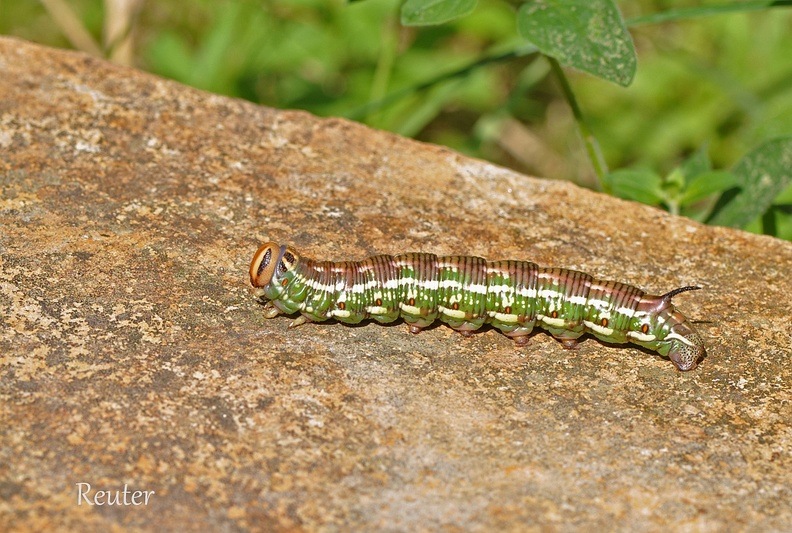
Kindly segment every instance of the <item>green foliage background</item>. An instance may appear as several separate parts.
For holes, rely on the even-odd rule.
[[[401,21],[423,24],[425,0],[367,0],[348,4],[340,0],[191,0],[148,0],[132,20],[134,66],[206,90],[280,108],[300,108],[319,115],[347,116],[379,128],[451,147],[462,152],[543,177],[570,180],[696,218],[792,239],[792,190],[789,186],[788,144],[772,145],[773,139],[792,137],[792,10],[768,8],[630,26],[639,64],[631,84],[624,87],[566,67],[563,72],[609,169],[620,169],[599,177],[579,135],[579,127],[551,62],[536,52],[519,32],[515,18],[523,3],[498,0],[454,0],[450,15],[470,13],[437,25],[404,26]],[[55,18],[38,1],[0,0],[0,32],[57,47],[72,47]],[[766,168],[784,174],[769,194],[769,208],[744,220],[717,212],[723,205],[751,204],[758,195],[748,184],[760,180]],[[629,26],[634,17],[677,12],[694,1],[636,0],[616,2]],[[66,0],[95,40],[101,43],[104,21],[102,0]],[[449,0],[429,6],[443,16]],[[695,2],[695,6],[731,4],[735,2]],[[764,145],[769,151],[751,153]]]

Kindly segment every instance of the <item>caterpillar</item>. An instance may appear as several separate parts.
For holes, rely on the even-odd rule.
[[[705,353],[702,339],[685,317],[675,309],[670,299],[683,292],[700,288],[689,286],[678,288],[660,296],[648,294],[634,286],[612,281],[602,281],[580,271],[557,268],[543,268],[531,262],[509,260],[491,261],[471,256],[439,256],[427,253],[410,253],[398,255],[376,255],[360,261],[316,261],[302,256],[290,246],[267,242],[256,251],[250,266],[250,279],[257,297],[265,302],[265,318],[273,318],[279,314],[302,313],[288,327],[294,327],[307,322],[319,322],[333,318],[343,323],[355,324],[367,319],[388,323],[402,318],[416,334],[438,319],[468,337],[487,322],[522,346],[535,326],[545,329],[569,349],[575,348],[579,337],[587,332],[608,343],[633,343],[668,357],[679,371],[693,370]]]

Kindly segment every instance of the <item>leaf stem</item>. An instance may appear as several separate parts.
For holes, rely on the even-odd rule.
[[[399,28],[398,23],[398,13],[388,15],[382,25],[380,45],[380,51],[375,69],[370,91],[369,103],[380,101],[384,99],[387,91],[397,53]],[[365,117],[365,121],[371,125],[376,125],[377,115],[378,108],[371,106]]]
[[[346,118],[354,120],[362,120],[368,115],[408,96],[429,89],[438,84],[451,79],[463,77],[479,68],[490,64],[503,62],[536,52],[536,47],[531,44],[526,44],[517,48],[491,56],[481,58],[453,71],[442,73],[426,81],[402,89],[396,90],[376,100],[363,105],[349,111],[344,114]]]
[[[603,156],[598,142],[592,131],[588,125],[578,104],[571,86],[560,65],[554,57],[547,56],[554,74],[562,88],[562,91],[571,109],[590,160],[603,192],[610,193],[610,188],[607,183],[605,178],[608,173],[608,168]]]

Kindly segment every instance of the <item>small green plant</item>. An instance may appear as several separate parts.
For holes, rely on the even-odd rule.
[[[702,148],[664,177],[649,168],[630,168],[608,171],[596,137],[587,122],[561,64],[624,86],[631,85],[637,66],[636,52],[627,27],[739,11],[747,11],[792,5],[792,1],[753,1],[675,10],[625,21],[613,0],[526,0],[517,12],[516,21],[519,33],[547,58],[569,104],[602,190],[620,197],[666,208],[670,211],[712,224],[757,230],[756,221],[761,221],[761,231],[790,238],[792,234],[792,136],[784,136],[764,142],[742,158],[730,171],[713,169],[706,148]],[[408,0],[401,9],[401,22],[406,25],[441,24],[470,13],[476,8],[476,0]],[[511,59],[507,54],[497,59]]]

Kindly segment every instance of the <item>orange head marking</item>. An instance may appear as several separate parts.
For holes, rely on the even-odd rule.
[[[260,247],[256,252],[250,266],[250,276],[251,284],[255,287],[263,287],[269,284],[273,277],[281,252],[281,246],[273,242],[267,242]]]
[[[299,260],[299,254],[292,248],[285,245],[279,245],[273,242],[267,242],[260,247],[256,252],[252,260],[250,267],[250,276],[251,284],[255,287],[265,287],[277,279],[286,272],[295,268]]]

